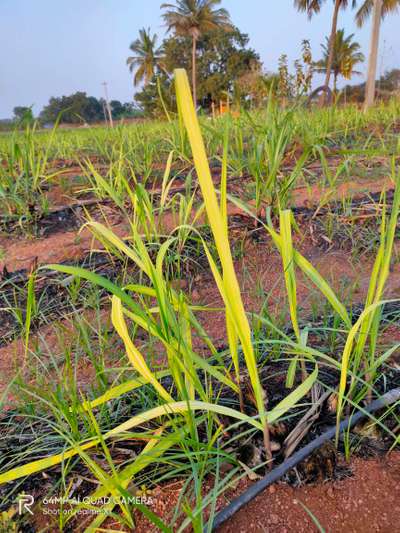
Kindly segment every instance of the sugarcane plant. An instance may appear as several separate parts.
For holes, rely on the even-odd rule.
[[[217,286],[223,300],[231,358],[230,364],[221,359],[217,350],[195,316],[197,310],[207,311],[207,307],[193,307],[184,294],[175,290],[165,276],[164,261],[169,247],[173,244],[175,237],[168,238],[160,247],[156,257],[152,259],[142,235],[132,225],[129,245],[105,226],[92,220],[87,225],[112,250],[116,250],[134,263],[146,279],[146,283],[118,286],[100,275],[82,268],[63,265],[49,265],[55,270],[88,280],[107,290],[112,296],[111,318],[115,329],[123,341],[128,359],[137,376],[135,379],[111,389],[101,397],[82,404],[81,408],[88,413],[111,399],[145,384],[151,384],[158,397],[160,405],[147,411],[139,413],[122,424],[83,443],[69,439],[70,445],[64,452],[17,467],[0,475],[0,484],[40,471],[78,455],[87,462],[87,451],[110,439],[124,438],[125,433],[154,421],[164,419],[173,420],[176,428],[187,427],[193,439],[198,439],[196,410],[210,415],[216,427],[220,427],[219,414],[247,424],[263,433],[267,460],[271,460],[269,426],[282,417],[306,395],[317,378],[317,367],[277,405],[267,411],[265,397],[268,392],[262,387],[252,342],[251,332],[233,262],[228,238],[225,200],[219,202],[211,177],[203,142],[185,71],[178,69],[175,73],[176,90],[180,113],[189,138],[206,212],[211,228],[217,255],[216,259],[203,239],[203,245]],[[219,403],[212,391],[219,386],[225,386],[239,396],[240,382],[231,376],[231,368],[239,368],[239,353],[243,353],[245,366],[240,370],[249,376],[258,414],[255,418],[241,411]],[[166,373],[171,376],[173,385],[166,386],[159,377],[166,374],[154,372],[131,335],[129,323],[142,329],[162,346],[166,357]],[[193,341],[194,331],[201,337],[210,350],[208,359],[196,353]]]

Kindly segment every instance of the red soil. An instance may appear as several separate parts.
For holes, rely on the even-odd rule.
[[[337,481],[306,485],[296,488],[290,486],[283,482],[277,482],[265,490],[218,529],[218,533],[246,533],[250,532],[285,533],[306,533],[319,531],[314,520],[327,532],[332,533],[370,533],[374,532],[387,533],[397,532],[400,521],[400,452],[391,452],[387,457],[364,459],[354,457],[348,465],[349,476]],[[168,525],[172,519],[182,493],[183,482],[178,480],[163,484],[150,491],[147,496],[151,498],[150,509]],[[219,511],[235,498],[239,496],[252,482],[247,479],[241,479],[234,488],[230,489],[217,499],[216,511]],[[42,515],[38,509],[35,513],[35,525],[45,529],[51,533],[59,530],[54,517]],[[135,512],[135,533],[160,532],[143,514]],[[105,531],[130,531],[114,519],[109,518],[102,524]],[[83,516],[80,524],[73,531],[82,532],[94,518]],[[214,487],[212,477],[203,486],[204,495]],[[189,527],[184,530],[190,532],[193,528]],[[210,514],[206,511],[206,520]]]
[[[349,466],[353,476],[339,480],[322,484],[304,485],[298,488],[294,488],[282,482],[276,483],[268,488],[218,529],[218,533],[246,533],[250,532],[287,533],[306,533],[319,530],[303,506],[307,508],[326,532],[339,533],[346,531],[353,533],[381,532],[392,533],[399,530],[400,516],[400,452],[393,452],[386,457],[369,459],[353,458]],[[171,518],[183,486],[179,482],[156,488],[152,495],[153,502],[151,509],[167,523]],[[239,481],[237,487],[218,498],[217,510],[221,509],[246,489],[252,483],[248,479]],[[135,532],[140,533],[159,531],[142,515],[138,515]],[[106,524],[111,528],[117,525],[111,521]],[[211,481],[207,491],[213,487]]]
[[[388,457],[365,460],[358,458],[353,459],[351,463],[352,477],[329,483],[293,488],[284,484],[276,484],[268,488],[218,530],[222,533],[240,533],[255,532],[282,533],[319,531],[303,506],[307,508],[326,532],[333,533],[349,532],[354,533],[378,532],[391,533],[399,530],[400,518],[400,452],[392,452]],[[237,490],[235,495],[241,492]]]
[[[6,267],[9,272],[21,269],[29,269],[33,261],[37,260],[38,265],[63,262],[69,260],[78,260],[98,245],[89,229],[85,228],[81,231],[70,231],[62,233],[57,233],[50,235],[46,238],[34,239],[26,237],[21,237],[17,240],[0,236],[0,249],[4,250],[4,257],[0,261],[0,270]],[[128,230],[127,225],[119,222],[120,217],[113,222],[109,216],[112,231],[122,238],[127,234]]]
[[[246,311],[259,312],[265,299],[265,295],[269,295],[269,311],[277,317],[287,305],[280,256],[267,244],[260,245],[251,242],[246,244],[244,257],[235,264],[238,275]],[[328,282],[341,294],[352,292],[353,303],[362,302],[367,292],[372,263],[370,260],[353,264],[350,258],[343,252],[332,251],[328,253],[310,248],[301,250]],[[195,277],[191,288],[185,280],[179,282],[180,288],[191,295],[192,303],[217,308],[222,307],[222,301],[213,279],[208,272]],[[13,378],[23,363],[25,354],[24,344],[21,339],[0,348],[0,391],[4,390]],[[226,330],[225,317],[223,311],[205,311],[197,313],[198,318],[214,343],[218,347],[226,344]],[[313,305],[321,305],[321,297],[317,290],[298,272],[297,294],[301,309],[301,316],[308,317]],[[64,345],[59,345],[59,337],[55,334],[54,325],[41,327],[39,332],[31,335],[31,348],[37,352],[36,344],[43,345],[42,339],[46,339],[46,346],[40,350],[42,361],[49,349],[54,354],[63,353]],[[396,262],[389,277],[386,292],[386,297],[398,297],[400,293],[400,264]],[[90,361],[80,361],[78,374],[80,387],[84,390],[91,382],[94,371]],[[380,345],[389,347],[400,340],[400,330],[398,326],[393,325],[381,335]],[[74,335],[69,319],[56,321],[56,326],[64,331],[63,343],[72,342]],[[153,364],[164,365],[164,352],[162,348],[157,351],[153,345]],[[208,350],[201,339],[194,338],[194,348],[200,353],[208,354]],[[49,261],[62,261],[62,255],[54,257],[51,250],[47,248],[46,253]],[[103,324],[109,323],[109,305],[102,310]],[[32,373],[28,367],[24,372],[24,378],[33,384]],[[400,352],[395,352],[392,357],[393,364],[400,364]],[[58,253],[69,253],[66,246],[62,249],[58,249]],[[86,250],[89,246],[91,237],[87,236]],[[76,258],[81,254],[78,246]],[[105,365],[110,365],[113,361],[107,360]],[[12,397],[8,394],[8,401],[12,403]],[[127,363],[122,357],[121,364]]]
[[[57,262],[79,258],[90,246],[91,237],[89,231],[71,231],[64,233],[57,233],[44,238],[20,238],[0,236],[0,248],[3,258],[0,262],[0,271],[5,265],[10,272],[17,269],[28,268],[33,260],[37,258],[38,264],[45,264],[51,262]],[[344,197],[351,193],[366,191],[374,192],[393,186],[390,179],[385,182],[364,182],[360,189],[360,184],[353,182],[343,184],[338,187],[334,197],[339,198]],[[293,192],[293,205],[300,206],[308,206],[313,205],[317,207],[316,200],[323,197],[326,191],[317,186],[297,189]],[[163,229],[165,233],[171,232],[178,223],[178,219],[167,212],[163,217]],[[242,210],[236,206],[230,205],[228,210],[229,216],[242,214]],[[102,210],[107,213],[108,220],[117,213],[111,207],[103,206]],[[120,236],[125,235],[123,228],[127,226],[121,223],[121,229],[115,229]],[[59,201],[64,206],[63,202],[66,197],[59,195]],[[111,222],[118,226],[121,219],[117,214],[118,221]],[[204,222],[204,217],[200,217],[199,222]]]
[[[357,197],[363,194],[379,192],[384,189],[388,190],[394,188],[394,184],[391,178],[381,178],[377,179],[366,179],[354,181],[347,181],[336,186],[336,189],[324,188],[317,184],[307,187],[303,187],[294,189],[292,195],[292,205],[297,207],[304,206],[308,207],[313,206],[317,207],[320,201],[325,201],[340,200],[344,198]]]
[[[300,502],[308,508],[328,532],[335,532],[344,529],[353,532],[376,531],[389,532],[396,531],[400,522],[400,506],[396,505],[399,494],[400,478],[400,453],[396,452],[386,459],[363,461],[359,459],[352,461],[354,477],[331,483],[294,489],[284,484],[273,485],[220,530],[226,532],[267,531],[273,533],[312,531],[315,527]],[[268,244],[246,241],[243,259],[236,260],[246,310],[258,311],[266,294],[270,295],[270,308],[278,312],[285,297],[280,256]],[[28,267],[37,256],[39,264],[77,259],[96,245],[91,234],[86,228],[79,234],[74,231],[52,235],[45,239],[24,239],[0,238],[0,246],[6,253],[0,264],[0,270],[6,265],[9,271]],[[360,301],[366,295],[372,265],[371,260],[354,263],[346,253],[336,251],[324,252],[306,243],[295,244],[327,280],[338,290],[344,281],[348,288],[354,284],[353,300]],[[4,389],[21,366],[24,356],[23,342],[18,341],[0,349],[0,392]],[[193,302],[219,307],[221,300],[213,280],[208,273],[196,277],[191,288]],[[180,483],[155,490],[155,511],[168,518],[179,495]],[[335,192],[335,197],[366,191],[375,192],[392,185],[390,180],[375,180],[341,184]],[[225,342],[225,320],[222,312],[200,313],[200,318],[214,342]],[[310,189],[298,188],[293,195],[294,204],[309,206],[327,193],[316,185]],[[298,284],[298,299],[307,315],[313,302],[321,299],[300,274]],[[400,265],[396,263],[390,276],[387,295],[400,296]],[[60,348],[53,326],[46,326],[40,332],[50,350],[57,353]],[[93,374],[91,366],[83,361],[79,366],[78,374],[82,388],[91,382]],[[240,493],[248,483],[242,481],[235,490],[221,498],[220,507],[229,498]],[[399,329],[394,327],[385,333],[385,340],[392,342],[399,337]],[[116,220],[112,229],[120,236],[126,235],[127,226]],[[136,532],[154,531],[143,518],[139,518]],[[63,205],[65,198],[60,194],[54,193],[55,205]],[[169,215],[165,220],[166,227],[174,228],[175,222]],[[108,310],[104,309],[104,321],[108,320]],[[35,334],[31,342],[38,342]],[[233,242],[239,242],[234,235]]]

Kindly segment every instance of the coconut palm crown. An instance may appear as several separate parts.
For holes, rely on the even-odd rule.
[[[334,43],[334,48],[333,59],[331,69],[334,79],[334,91],[336,91],[338,77],[341,76],[347,79],[351,78],[353,74],[361,74],[360,72],[356,71],[354,67],[362,62],[366,59],[361,51],[361,47],[359,43],[353,40],[355,34],[351,34],[346,37],[344,33],[344,28],[337,31]],[[327,68],[329,51],[329,38],[326,36],[326,43],[321,45],[323,52],[323,58],[314,64],[314,68],[316,72],[325,73]]]
[[[155,34],[151,35],[150,27],[149,29],[142,28],[139,32],[139,38],[132,42],[129,49],[136,55],[128,57],[126,62],[131,72],[135,72],[133,81],[135,86],[143,82],[146,86],[156,73],[163,70],[163,58],[162,47],[157,47],[157,35]]]
[[[364,0],[364,1],[358,10],[356,14],[356,21],[358,26],[361,27],[367,20],[371,16],[374,4],[374,0]],[[400,0],[383,0],[382,5],[382,18],[383,20],[386,16],[395,12],[399,9],[400,5]]]
[[[197,42],[201,35],[204,33],[218,29],[225,29],[229,31],[232,28],[229,15],[226,9],[218,7],[222,0],[176,0],[176,4],[166,3],[162,4],[161,8],[165,10],[163,17],[168,31],[173,31],[176,35],[192,37],[192,85],[194,102],[197,102],[196,91],[196,62]]]

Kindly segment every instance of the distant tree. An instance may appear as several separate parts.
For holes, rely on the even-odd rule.
[[[102,98],[98,99],[92,96],[87,96],[85,92],[77,92],[69,96],[55,97],[50,98],[48,105],[44,107],[39,117],[40,121],[45,124],[53,124],[60,116],[60,123],[76,124],[84,122],[90,123],[104,121],[105,117],[105,100]],[[140,110],[134,107],[133,103],[122,103],[117,100],[112,100],[110,104],[113,116],[116,119],[140,115]]]
[[[128,57],[126,62],[131,72],[135,72],[133,80],[135,86],[143,82],[146,86],[150,81],[154,75],[163,69],[163,57],[162,48],[157,46],[157,35],[155,34],[151,35],[150,28],[147,30],[143,27],[139,32],[139,38],[132,42],[130,46],[130,49],[135,55]]]
[[[43,108],[39,116],[40,121],[44,124],[49,124],[54,123],[61,112],[67,109],[67,104],[65,100],[66,97],[51,97],[48,104]]]
[[[308,40],[303,40],[301,44],[301,58],[294,60],[294,75],[289,70],[288,58],[286,54],[282,54],[278,60],[278,73],[276,76],[276,93],[280,100],[285,105],[288,99],[305,96],[310,92],[314,71],[314,65],[310,43]]]
[[[396,11],[397,11],[400,5],[400,0],[364,0],[356,15],[356,19],[358,26],[362,26],[372,13],[373,15],[373,21],[371,34],[370,49],[368,64],[368,71],[366,85],[366,90],[364,108],[367,109],[373,104],[375,96],[375,83],[378,55],[380,27],[381,20],[387,15]]]
[[[369,17],[373,11],[375,5],[375,19],[383,18],[388,14],[397,10],[400,5],[400,0],[362,0],[359,2],[356,0],[351,0],[351,8],[356,8],[361,4],[356,14],[357,25],[361,26]],[[339,10],[347,8],[350,3],[350,0],[333,0],[334,8],[332,18],[332,23],[328,46],[329,51],[328,55],[325,81],[325,85],[329,86],[330,78],[332,70],[331,66],[333,59],[333,51],[334,41],[337,29]],[[377,19],[371,37],[370,65],[375,68],[369,68],[370,87],[373,87],[373,82],[376,76],[376,63],[379,35],[379,22]],[[321,11],[322,5],[326,3],[326,0],[294,0],[295,7],[300,11],[305,11],[310,18]]]
[[[400,69],[395,69],[388,71],[377,80],[375,81],[378,88],[377,93],[378,97],[385,99],[390,98],[391,95],[395,95],[400,93]],[[366,82],[355,85],[347,85],[343,88],[343,92],[346,96],[347,101],[363,102],[365,97]]]
[[[301,58],[294,61],[295,75],[289,75],[287,65],[286,66],[286,71],[285,75],[288,77],[289,95],[297,97],[307,95],[311,89],[314,70],[314,65],[310,43],[308,40],[303,40],[301,45],[302,53]],[[280,65],[280,69],[284,66]]]
[[[165,115],[163,104],[170,110],[176,110],[176,103],[174,90],[171,78],[164,73],[154,78],[140,91],[135,94],[135,101],[145,116],[160,117]],[[160,91],[162,96],[162,101],[160,98]]]
[[[245,74],[254,71],[261,70],[261,63],[258,54],[252,49],[248,47],[249,37],[233,27],[229,32],[222,30],[216,30],[202,35],[198,41],[197,48],[199,55],[197,64],[198,70],[197,98],[202,107],[207,108],[211,101],[217,102],[222,98],[226,98],[226,91],[233,93],[237,81]],[[179,36],[181,37],[172,37],[164,41],[163,47],[165,53],[164,60],[166,72],[171,72],[177,67],[189,69],[191,64],[190,37]],[[143,90],[135,95],[135,100],[147,114],[163,114],[162,104],[159,100],[157,83],[154,78]],[[174,97],[172,93],[170,76],[164,73],[158,77],[158,82],[162,91],[163,98],[170,109],[174,107]],[[241,93],[244,99],[249,92],[243,84]]]
[[[361,27],[368,20],[372,13],[374,4],[374,0],[361,0],[361,5],[356,14],[356,21],[358,26]],[[382,7],[381,16],[383,20],[387,15],[392,14],[398,10],[400,6],[400,0],[382,0]]]
[[[111,100],[110,103],[111,110],[113,118],[118,119],[122,118],[123,117],[125,112],[125,108],[123,104],[118,100]]]
[[[278,85],[277,92],[283,103],[284,106],[287,100],[287,99],[293,96],[293,77],[289,74],[288,59],[286,54],[282,54],[279,58],[278,63]]]
[[[392,69],[392,70],[385,72],[385,74],[381,76],[378,82],[379,86],[379,89],[384,91],[391,92],[400,92],[400,69]]]
[[[0,119],[0,131],[12,131],[14,128],[15,130],[15,124],[14,120],[10,119]]]
[[[92,96],[86,98],[86,100],[82,104],[80,115],[85,121],[89,123],[98,121],[103,119],[103,106],[101,101]]]
[[[302,53],[302,59],[295,62],[296,74],[296,95],[303,95],[308,94],[311,88],[312,84],[314,70],[314,66],[312,53],[311,46],[309,40],[303,40],[301,45]]]
[[[192,56],[191,61],[193,100],[197,106],[197,78],[196,67],[197,45],[201,36],[208,32],[215,30],[231,30],[231,24],[228,12],[222,8],[216,8],[221,2],[221,0],[176,0],[176,4],[165,3],[161,5],[161,8],[166,10],[163,16],[167,26],[168,31],[173,31],[177,36],[190,37],[192,44]]]
[[[85,92],[77,92],[69,96],[55,97],[50,98],[48,105],[44,107],[40,115],[41,122],[46,123],[54,123],[61,113],[60,122],[75,124],[82,122],[93,122],[105,119],[104,118],[102,102],[94,97],[87,96]]]
[[[133,103],[122,103],[118,100],[111,100],[110,105],[112,113],[113,118],[117,120],[125,118],[129,118],[134,117],[140,115],[140,112],[134,107]]]
[[[143,117],[143,112],[135,106],[133,102],[127,102],[123,104],[124,111],[123,116],[123,118],[136,118]]]
[[[279,81],[279,77],[277,74],[269,73],[264,73],[261,68],[261,65],[255,64],[250,70],[246,70],[236,81],[234,94],[239,98],[241,102],[248,102],[256,106],[260,106],[263,102],[271,93],[276,94]]]
[[[13,110],[14,117],[13,119],[14,121],[24,125],[32,123],[34,121],[33,110],[32,112],[32,107],[22,106],[16,106]]]
[[[328,50],[325,81],[324,85],[329,86],[332,69],[333,56],[334,52],[334,43],[337,29],[339,10],[347,8],[350,0],[333,0],[334,6],[330,36],[328,40]],[[295,7],[300,11],[305,11],[310,19],[316,14],[318,14],[326,0],[294,0]],[[356,7],[357,0],[352,0],[352,7]]]
[[[227,92],[233,92],[235,81],[244,74],[252,71],[261,69],[261,63],[258,55],[253,49],[248,48],[249,38],[246,34],[242,33],[236,28],[232,28],[229,32],[224,30],[217,30],[204,34],[199,40],[197,44],[199,55],[197,63],[198,74],[197,91],[197,99],[201,103],[205,100],[212,100],[216,102]],[[190,40],[186,37],[179,38],[172,38],[165,42],[166,64],[167,69],[171,71],[177,66],[188,70],[191,60],[188,44]]]
[[[335,93],[337,89],[337,80],[340,75],[346,79],[351,79],[353,74],[362,74],[354,69],[355,66],[363,62],[366,59],[361,51],[361,47],[359,43],[353,40],[355,34],[351,34],[346,37],[343,29],[337,31],[335,38],[333,49],[333,58],[331,64],[331,70],[333,75],[334,83],[333,87]],[[315,70],[320,73],[326,73],[327,66],[329,61],[329,38],[326,36],[326,43],[321,45],[323,52],[323,58],[314,64]]]

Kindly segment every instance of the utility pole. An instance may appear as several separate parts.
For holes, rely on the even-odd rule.
[[[103,99],[102,104],[102,106],[104,118],[105,123],[109,122],[108,121],[108,118],[107,113],[105,101]]]
[[[383,0],[374,0],[372,28],[369,59],[364,106],[364,111],[366,111],[373,105],[375,97],[376,74],[377,70],[378,52],[380,28],[382,13]]]
[[[109,101],[107,85],[107,82],[103,82],[102,84],[104,87],[105,98],[106,106],[107,111],[109,120],[110,127],[113,128],[113,121],[111,109]]]

